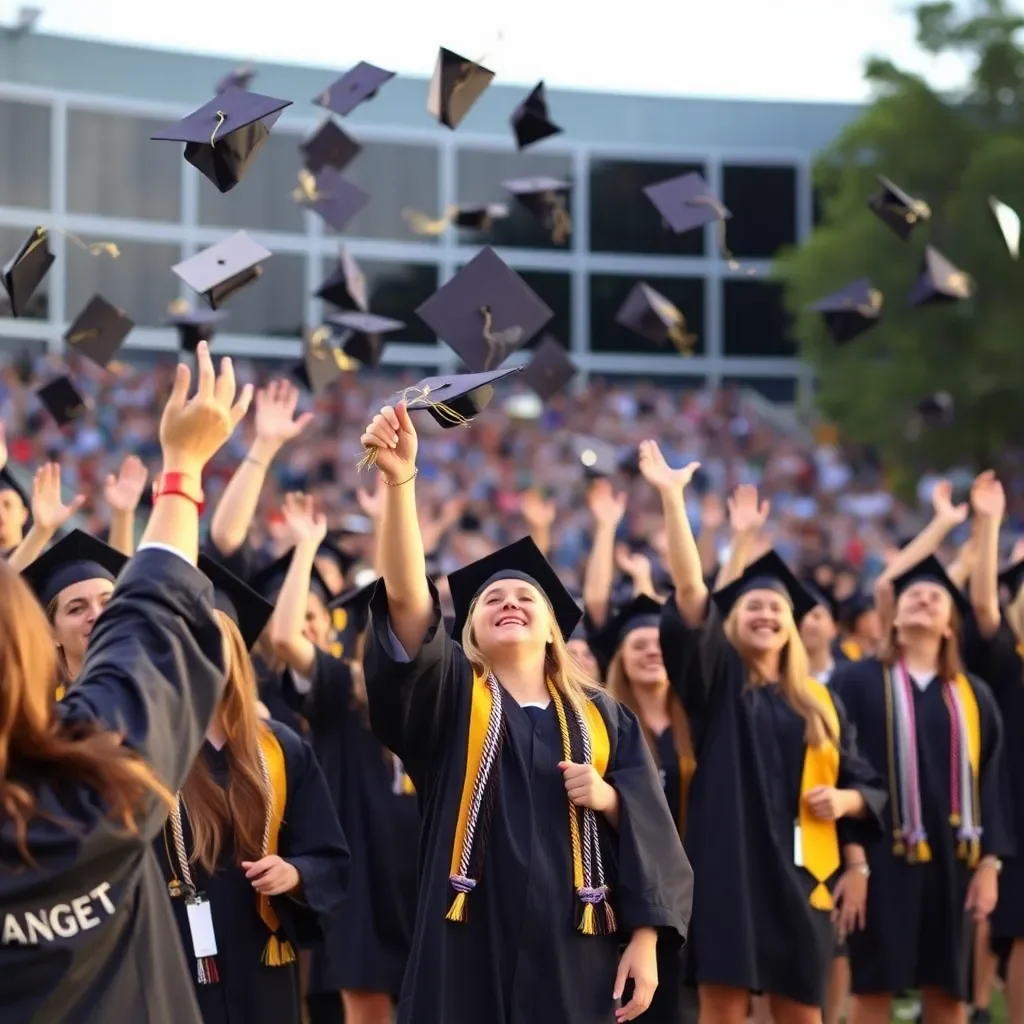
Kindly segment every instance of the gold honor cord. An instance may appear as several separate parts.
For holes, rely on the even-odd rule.
[[[453,205],[448,207],[440,218],[435,219],[417,210],[407,207],[402,210],[403,218],[415,234],[434,237],[440,236],[458,213],[458,207]]]
[[[306,169],[300,169],[297,173],[298,185],[291,191],[291,197],[296,203],[313,202],[330,198],[328,194],[319,191],[315,176]]]
[[[727,245],[726,232],[726,215],[728,211],[716,197],[708,195],[702,195],[687,200],[688,204],[709,206],[717,215],[716,230],[721,258],[725,261],[730,270],[743,270],[748,276],[757,276],[757,271],[752,268],[743,268],[733,255]]]
[[[63,236],[77,246],[91,255],[107,255],[116,260],[121,254],[119,248],[114,242],[108,241],[88,243],[76,235],[66,230],[51,228],[37,227],[35,231],[35,236],[18,259],[18,263],[22,262],[40,246],[45,244],[50,233],[55,232]]]
[[[503,361],[511,348],[520,342],[524,334],[523,328],[516,326],[511,327],[504,331],[493,333],[493,314],[490,306],[481,306],[479,311],[483,319],[483,336],[488,348],[488,354],[484,367],[485,372],[492,369]]]
[[[566,206],[565,194],[552,192],[544,195],[549,208],[549,219],[552,235],[552,242],[557,245],[565,245],[571,236],[573,228],[571,217]]]
[[[330,351],[338,369],[343,372],[355,370],[357,366],[356,362],[339,349],[330,344],[331,332],[326,326],[322,326],[311,333],[308,344],[311,353],[317,360],[326,360]]]
[[[422,388],[414,385],[404,389],[399,393],[395,404],[405,403],[408,410],[427,408],[438,414],[452,426],[468,426],[469,420],[445,403],[429,397],[432,391],[430,387]],[[363,456],[357,464],[357,471],[374,468],[377,463],[378,448],[374,446],[365,446]]]

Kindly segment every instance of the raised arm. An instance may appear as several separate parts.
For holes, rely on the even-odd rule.
[[[700,507],[700,528],[696,541],[701,561],[703,575],[707,578],[719,567],[718,534],[725,522],[726,508],[719,495],[714,493],[708,493],[702,499]]]
[[[129,455],[123,461],[117,474],[109,474],[105,482],[104,496],[110,512],[110,525],[109,542],[111,547],[129,557],[135,553],[135,514],[148,479],[148,470],[136,455]]]
[[[520,507],[523,518],[528,528],[529,534],[538,548],[547,559],[551,557],[552,535],[551,529],[556,513],[556,506],[553,500],[545,498],[541,492],[534,488],[523,493],[520,497]]]
[[[977,517],[972,522],[972,532],[969,538],[960,546],[954,559],[946,568],[947,575],[954,584],[961,589],[967,587],[977,562],[978,542],[978,528]]]
[[[583,603],[590,620],[599,629],[608,619],[610,597],[613,583],[615,536],[626,509],[626,495],[614,492],[609,480],[601,478],[594,481],[587,490],[587,503],[594,521],[594,530],[591,547],[584,572],[583,585]]]
[[[756,487],[752,485],[739,485],[727,501],[731,535],[730,556],[720,570],[715,582],[716,591],[740,578],[753,558],[755,547],[769,515],[770,505],[767,500],[760,501]]]
[[[978,631],[984,640],[993,639],[1000,626],[1000,612],[998,586],[999,531],[1005,511],[1006,501],[1003,488],[993,472],[988,471],[979,475],[972,486],[971,501],[975,517],[977,548],[974,567],[970,577],[970,598]]]
[[[33,491],[31,500],[32,526],[22,542],[9,557],[9,566],[20,572],[39,556],[68,519],[77,512],[86,499],[83,495],[75,496],[69,504],[65,505],[61,495],[61,472],[58,463],[47,463],[37,470],[33,479]]]

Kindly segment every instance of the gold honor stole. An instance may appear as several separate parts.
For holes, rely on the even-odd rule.
[[[831,910],[833,906],[832,896],[827,886],[828,880],[842,867],[836,822],[819,819],[813,815],[805,798],[807,793],[819,786],[836,787],[839,777],[840,751],[837,745],[827,739],[819,747],[806,746],[802,775],[798,821],[802,846],[802,864],[817,883],[810,896],[810,906],[820,910]],[[817,701],[834,736],[840,738],[839,717],[828,688],[816,680],[808,678],[806,685]]]
[[[851,661],[860,661],[863,657],[863,652],[859,644],[851,638],[849,638],[841,642],[840,649],[845,656]]]
[[[269,727],[261,725],[259,740],[270,782],[269,825],[263,857],[277,854],[279,834],[285,811],[287,798],[287,778],[284,754],[278,739]],[[296,961],[295,952],[290,942],[279,938],[280,921],[272,906],[269,895],[259,893],[258,898],[258,912],[271,934],[263,953],[263,963],[268,966],[280,966]]]

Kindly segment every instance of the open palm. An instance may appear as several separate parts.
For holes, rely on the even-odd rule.
[[[112,510],[125,513],[134,511],[138,506],[147,481],[148,471],[138,456],[130,455],[124,459],[117,475],[110,474],[106,477],[104,492],[106,501]]]
[[[660,491],[673,490],[681,490],[690,483],[695,473],[700,466],[699,462],[692,462],[679,469],[673,469],[667,463],[657,443],[653,440],[644,440],[639,447],[639,465],[640,471],[646,481]]]
[[[63,502],[61,494],[61,476],[59,464],[48,463],[38,469],[34,477],[31,508],[34,525],[48,533],[55,532],[66,523],[68,519],[78,511],[84,503],[86,497],[78,494],[68,505]]]

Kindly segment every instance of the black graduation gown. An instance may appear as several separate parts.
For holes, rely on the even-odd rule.
[[[815,883],[808,871],[795,865],[794,842],[806,745],[804,720],[792,710],[776,685],[748,687],[741,658],[725,637],[716,605],[709,603],[708,617],[700,632],[699,657],[679,678],[693,738],[697,767],[690,788],[685,841],[699,884],[695,894],[689,953],[690,972],[697,984],[718,985],[783,996],[808,1005],[822,1006],[834,944],[829,913],[813,908],[808,901]],[[886,801],[880,779],[859,751],[841,700],[833,699],[840,726],[840,762],[838,788],[857,789],[867,802],[868,817],[840,822],[840,843],[870,841],[882,835],[881,813]]]
[[[923,691],[913,686],[923,820],[933,860],[913,865],[893,853],[891,810],[887,813],[886,838],[866,848],[870,872],[865,930],[853,933],[848,939],[853,993],[892,993],[920,987],[935,987],[958,999],[967,999],[973,928],[964,907],[971,871],[956,855],[956,835],[950,824],[950,722],[941,687],[932,683]],[[832,690],[843,699],[865,756],[882,772],[888,792],[889,783],[886,714],[882,665],[876,658],[841,665],[832,680]],[[979,710],[981,734],[980,792],[983,854],[1003,855],[1011,851],[1001,804],[1002,744],[1000,714],[987,684],[971,676]]]
[[[381,742],[400,756],[415,783],[423,815],[420,850],[420,881],[414,938],[398,1011],[398,1023],[491,1024],[611,1024],[614,1020],[613,989],[621,944],[636,927],[657,927],[666,941],[685,939],[693,877],[662,795],[654,764],[635,716],[600,692],[593,697],[607,724],[612,748],[606,778],[619,791],[620,831],[607,830],[607,871],[621,933],[617,936],[587,936],[577,931],[565,788],[559,768],[562,752],[555,709],[525,709],[506,699],[506,735],[499,761],[499,778],[483,874],[469,899],[465,923],[448,922],[450,861],[467,756],[472,673],[460,646],[445,635],[435,588],[435,622],[413,660],[401,661],[389,629],[386,591],[382,580],[374,591],[365,663],[372,726]]]
[[[416,854],[419,837],[419,810],[415,795],[394,793],[394,760],[371,732],[367,708],[354,703],[351,672],[346,662],[318,649],[311,691],[299,695],[289,675],[285,693],[311,725],[313,744],[352,853],[349,894],[322,946],[314,951],[310,983],[310,992],[348,990],[385,992],[397,999],[411,944],[416,903]]]
[[[24,780],[49,818],[35,817],[29,825],[28,844],[37,865],[13,870],[20,862],[9,821],[0,821],[0,1014],[4,1024],[130,1024],[196,1024],[200,1019],[183,955],[173,939],[174,926],[163,880],[150,846],[162,827],[167,808],[151,799],[138,820],[139,834],[130,837],[110,822],[94,791],[40,775],[40,765],[11,764],[11,777]],[[189,770],[221,694],[224,678],[223,643],[212,609],[212,588],[206,578],[179,556],[164,550],[143,549],[129,562],[104,613],[96,623],[79,680],[55,712],[67,723],[94,722],[119,730],[169,787],[179,786]]]
[[[191,868],[196,889],[208,897],[218,952],[216,958],[219,983],[200,985],[195,981],[195,959],[184,899],[171,899],[181,944],[189,965],[204,1024],[297,1024],[301,1021],[298,961],[273,968],[260,962],[270,933],[258,913],[257,893],[235,862],[233,847],[227,841],[213,876],[194,863]],[[273,907],[290,942],[297,951],[320,941],[346,894],[349,859],[346,839],[331,808],[324,777],[308,744],[278,721],[270,724],[283,750],[287,779],[287,798],[278,843],[278,854],[297,868],[302,878],[302,901],[285,896],[272,897]],[[226,787],[229,771],[228,753],[206,742],[201,751],[216,782]],[[165,900],[172,873],[167,851],[175,855],[170,823],[154,845],[163,872]],[[182,817],[186,849],[192,849],[187,814]],[[181,874],[175,859],[174,872],[180,880]]]

